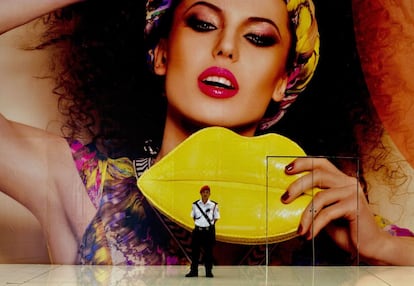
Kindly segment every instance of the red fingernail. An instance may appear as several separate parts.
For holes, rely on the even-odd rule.
[[[283,201],[285,201],[289,199],[289,194],[290,193],[286,192],[281,196],[283,197],[281,197]]]
[[[300,235],[302,231],[302,227],[300,224],[297,230],[297,234],[299,234]]]
[[[292,163],[288,164],[285,168],[286,171],[291,171],[293,169],[294,165],[295,164]]]

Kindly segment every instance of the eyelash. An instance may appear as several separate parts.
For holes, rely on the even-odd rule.
[[[255,34],[248,34],[244,36],[245,38],[255,45],[261,47],[269,47],[274,45],[278,42],[277,41],[274,37],[270,36],[261,35]]]
[[[192,16],[188,18],[186,22],[189,27],[198,32],[207,32],[218,29],[217,28],[217,27],[210,23],[202,20],[196,17],[196,16]]]
[[[248,40],[249,42],[258,47],[269,47],[275,45],[278,41],[275,37],[251,33],[244,35],[244,38]],[[216,26],[206,21],[204,21],[200,19],[196,16],[190,16],[186,21],[187,26],[194,30],[194,31],[203,33],[216,30],[217,28]]]

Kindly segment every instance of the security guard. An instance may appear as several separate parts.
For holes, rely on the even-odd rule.
[[[192,260],[190,272],[185,277],[198,277],[198,266],[201,248],[204,248],[204,264],[206,273],[206,277],[214,277],[212,272],[213,260],[213,247],[215,243],[215,223],[220,217],[218,205],[215,201],[209,200],[210,194],[210,187],[206,185],[200,188],[201,199],[194,202],[192,206],[191,216],[194,220],[195,224],[192,234],[192,253],[191,258]]]

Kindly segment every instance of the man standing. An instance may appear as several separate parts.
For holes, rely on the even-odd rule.
[[[212,272],[213,260],[213,247],[215,243],[215,223],[220,217],[218,205],[216,202],[209,200],[210,194],[210,187],[206,185],[200,188],[201,199],[196,201],[192,204],[191,216],[194,220],[195,224],[192,234],[192,257],[191,270],[185,277],[198,277],[198,266],[201,248],[204,248],[204,264],[206,273],[206,277],[214,277]]]

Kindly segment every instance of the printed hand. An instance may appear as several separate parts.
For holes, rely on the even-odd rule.
[[[303,212],[299,228],[297,233],[304,236],[308,239],[312,239],[324,228],[340,247],[354,254],[356,253],[358,244],[359,244],[359,253],[362,257],[373,258],[381,249],[382,245],[379,238],[387,239],[392,236],[381,230],[374,220],[374,216],[370,209],[361,185],[355,177],[349,176],[339,170],[330,162],[324,158],[298,158],[286,167],[286,174],[291,175],[304,172],[309,172],[291,184],[288,188],[286,193],[282,197],[283,203],[290,203],[305,191],[317,187],[324,190],[315,194],[313,200]],[[339,223],[342,219],[345,223]]]

